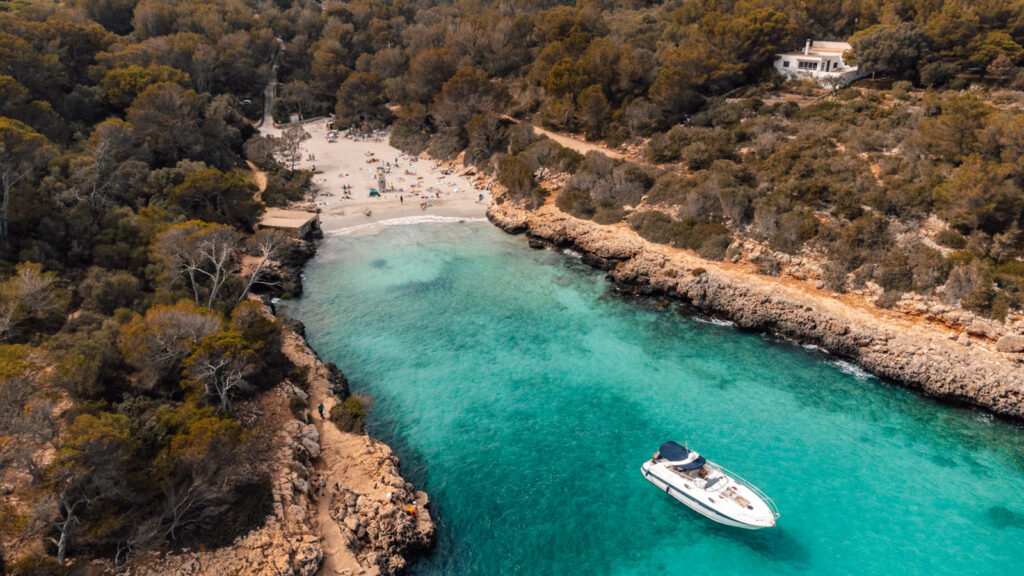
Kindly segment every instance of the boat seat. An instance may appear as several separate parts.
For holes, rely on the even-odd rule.
[[[710,479],[705,485],[704,488],[705,490],[709,489],[721,480],[722,478],[721,476]]]

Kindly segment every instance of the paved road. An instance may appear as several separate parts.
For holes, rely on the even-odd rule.
[[[278,43],[278,48],[272,58],[270,76],[264,91],[264,115],[261,121],[260,128],[265,127],[269,128],[273,126],[273,121],[272,112],[274,99],[276,95],[278,83],[277,79],[280,59],[284,49],[284,41],[280,38],[275,38]]]

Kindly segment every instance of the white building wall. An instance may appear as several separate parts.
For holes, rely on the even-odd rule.
[[[795,52],[778,55],[774,63],[776,69],[783,77],[798,79],[811,79],[823,86],[845,86],[857,79],[867,75],[857,67],[847,66],[842,60],[842,51],[849,48],[849,44],[838,42],[808,42],[802,53]],[[800,68],[800,62],[817,63],[817,68]],[[814,48],[827,48],[827,51],[817,52]]]

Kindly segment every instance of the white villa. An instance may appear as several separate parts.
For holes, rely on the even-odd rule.
[[[849,66],[843,62],[842,56],[844,52],[851,49],[851,45],[845,42],[835,42],[807,40],[803,51],[778,54],[774,66],[785,78],[812,78],[820,85],[828,87],[837,87],[844,86],[867,74],[855,66]]]

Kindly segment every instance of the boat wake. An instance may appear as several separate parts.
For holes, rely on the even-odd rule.
[[[387,219],[343,228],[326,232],[325,234],[329,236],[348,235],[361,232],[374,230],[392,226],[399,226],[414,225],[430,223],[450,223],[467,222],[476,223],[487,222],[487,219],[482,217],[463,217],[428,215],[424,215]]]

